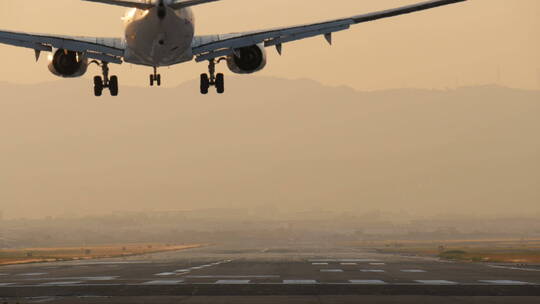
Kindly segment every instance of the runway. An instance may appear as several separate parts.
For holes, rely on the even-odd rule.
[[[106,303],[277,303],[356,303],[360,300],[377,299],[377,303],[414,303],[421,299],[423,303],[484,303],[488,299],[492,303],[537,303],[540,299],[540,265],[519,265],[479,264],[441,261],[437,259],[380,254],[373,252],[343,248],[322,248],[306,246],[293,249],[255,247],[221,246],[211,246],[190,250],[116,259],[77,261],[0,267],[0,300],[9,303]]]

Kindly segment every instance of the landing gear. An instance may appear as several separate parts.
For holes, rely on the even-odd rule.
[[[225,87],[224,74],[221,73],[215,74],[215,65],[225,58],[221,58],[217,61],[214,59],[209,60],[209,64],[208,68],[209,70],[209,74],[201,74],[200,81],[200,90],[201,94],[207,94],[210,86],[215,86],[217,93],[220,94],[224,93]]]
[[[119,91],[118,80],[118,76],[111,76],[109,79],[109,73],[108,62],[103,62],[93,61],[90,63],[95,63],[102,68],[102,76],[95,76],[93,80],[94,80],[94,95],[97,97],[102,96],[103,89],[108,88],[110,92],[111,96],[117,96]]]
[[[154,86],[154,82],[157,86],[161,86],[161,75],[159,74],[157,74],[157,67],[154,67],[154,73],[150,75],[149,80],[150,78],[150,86]]]

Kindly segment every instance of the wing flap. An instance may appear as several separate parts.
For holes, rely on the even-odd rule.
[[[139,1],[119,0],[83,0],[83,1],[99,3],[113,5],[125,7],[134,8],[145,10],[154,7],[154,5],[150,2],[152,1]]]

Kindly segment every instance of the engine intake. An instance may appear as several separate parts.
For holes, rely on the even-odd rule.
[[[88,59],[84,57],[82,53],[60,49],[54,52],[52,59],[48,67],[49,69],[54,75],[67,78],[79,77],[85,74],[87,70],[88,66]]]
[[[240,74],[250,74],[261,70],[265,67],[267,62],[266,55],[266,51],[262,45],[254,45],[252,46],[240,48],[236,50],[235,54],[227,56],[227,64],[230,70],[235,73]]]

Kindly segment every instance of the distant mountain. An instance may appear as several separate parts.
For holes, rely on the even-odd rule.
[[[540,211],[540,92],[518,90],[492,86],[439,90],[403,89],[362,93],[346,87],[327,87],[313,81],[242,77],[228,79],[226,95],[199,95],[196,81],[173,88],[149,88],[121,87],[120,98],[94,98],[88,80],[61,81],[36,85],[17,85],[0,83],[0,207],[8,217],[106,212],[112,210],[144,210],[210,208],[237,208],[274,205],[283,210],[298,209],[360,211],[375,209],[397,209],[419,214],[457,211],[487,213],[523,213]]]

